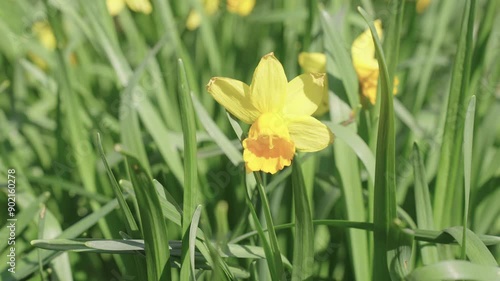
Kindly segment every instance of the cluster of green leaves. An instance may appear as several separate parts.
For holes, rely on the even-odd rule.
[[[0,12],[0,64],[0,121],[0,173],[5,179],[8,168],[16,169],[17,180],[16,273],[7,272],[7,227],[0,229],[0,280],[241,280],[495,280],[499,279],[500,246],[500,129],[498,125],[500,66],[500,5],[496,0],[434,1],[423,14],[416,13],[414,1],[342,1],[292,0],[259,1],[251,15],[244,18],[226,12],[223,2],[215,15],[205,17],[201,2],[152,0],[153,12],[149,16],[124,10],[116,17],[109,16],[104,0],[20,1],[5,1]],[[213,75],[230,77],[248,82],[261,56],[271,51],[282,61],[289,80],[301,73],[296,59],[300,51],[318,51],[326,53],[331,111],[320,119],[337,135],[333,147],[314,154],[297,155],[292,166],[273,176],[259,173],[245,175],[240,142],[248,126],[233,119],[205,92],[205,85]],[[372,31],[380,71],[377,103],[373,107],[360,98],[357,78],[350,55],[351,41],[368,26]],[[48,21],[59,45],[53,52],[44,48],[30,29],[36,21]],[[192,8],[203,16],[197,31],[185,30],[185,21]],[[384,28],[384,38],[377,37],[371,21],[380,17]],[[398,95],[392,95],[394,77],[399,78]],[[0,206],[7,206],[6,192],[0,192]],[[47,63],[45,68],[35,64],[34,55]]]

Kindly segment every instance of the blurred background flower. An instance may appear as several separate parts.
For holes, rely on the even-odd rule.
[[[119,14],[123,9],[126,4],[132,11],[146,14],[150,14],[152,12],[152,8],[151,3],[147,0],[107,0],[107,7],[110,14],[110,15],[115,16]]]

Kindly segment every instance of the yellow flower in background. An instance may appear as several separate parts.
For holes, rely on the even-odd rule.
[[[359,80],[362,94],[369,99],[370,103],[375,105],[377,90],[379,71],[378,63],[375,57],[375,48],[370,30],[366,29],[362,34],[355,39],[351,48],[351,53],[353,61],[353,64]],[[376,20],[374,24],[377,33],[380,39],[382,39],[383,33],[380,20]],[[397,94],[397,87],[399,80],[395,77],[394,86],[394,94]]]
[[[197,12],[195,10],[191,10],[186,21],[186,27],[187,29],[192,31],[197,29],[201,23],[201,15]],[[219,0],[203,0],[203,7],[206,15],[210,16],[216,13],[218,9],[219,5]]]
[[[49,51],[55,50],[57,44],[56,39],[50,26],[47,21],[38,21],[33,24],[32,28],[32,32],[44,48],[45,48]],[[36,64],[40,69],[47,70],[48,66],[47,62],[38,55],[28,51],[28,56],[34,64]]]
[[[416,10],[419,14],[420,13],[424,12],[429,5],[431,1],[429,0],[417,0],[416,6]]]
[[[326,58],[325,54],[321,53],[313,52],[301,52],[298,57],[299,64],[303,69],[307,73],[326,73]],[[325,85],[323,94],[321,102],[318,107],[318,109],[312,114],[315,116],[320,116],[329,110],[328,81],[325,76]]]
[[[140,12],[145,14],[149,14],[152,12],[152,8],[151,3],[147,0],[106,0],[107,8],[111,16],[115,16],[117,15],[122,11],[126,4],[132,11],[136,12]]]
[[[32,27],[32,31],[39,41],[46,49],[51,51],[55,49],[56,47],[56,39],[50,26],[47,21],[41,21],[34,23]]]
[[[245,16],[249,15],[252,11],[255,5],[255,0],[227,0],[226,5],[227,5],[227,9],[229,12],[237,14],[241,16]]]
[[[288,82],[282,65],[276,58],[273,53],[269,53],[261,59],[253,75],[251,86],[237,80],[223,77],[215,77],[211,79],[207,86],[208,91],[218,103],[240,120],[251,125],[248,136],[243,142],[243,157],[247,171],[262,171],[273,174],[285,167],[290,165],[296,151],[312,152],[321,150],[333,142],[333,134],[325,125],[309,115],[314,113],[321,101],[325,85],[325,74],[303,74]]]

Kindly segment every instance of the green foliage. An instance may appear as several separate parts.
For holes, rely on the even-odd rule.
[[[0,280],[378,280],[497,280],[500,275],[500,128],[498,124],[500,73],[500,3],[494,0],[432,1],[422,13],[416,10],[416,1],[363,0],[359,1],[282,0],[258,1],[248,17],[230,13],[225,1],[220,1],[214,14],[204,9],[207,1],[175,1],[151,0],[152,10],[148,15],[125,7],[116,17],[109,14],[105,0],[27,1],[4,1],[0,10],[0,96],[0,225]],[[298,61],[299,52],[321,52],[326,55],[328,84],[329,112],[317,118],[335,133],[334,145],[316,153],[297,153],[291,166],[274,175],[262,173],[246,174],[241,143],[250,127],[228,114],[204,89],[211,77],[230,77],[250,84],[253,72],[261,56],[272,51],[282,63],[289,80],[302,73]],[[364,96],[351,53],[352,41],[368,27],[371,32],[379,68],[377,101],[373,106]],[[16,170],[16,273],[9,272],[9,222],[4,211],[9,204],[8,169]],[[58,44],[49,47],[39,37],[36,23],[46,23]],[[199,28],[190,31],[185,22],[193,11],[201,16]],[[378,38],[372,22],[380,18],[385,35]]]

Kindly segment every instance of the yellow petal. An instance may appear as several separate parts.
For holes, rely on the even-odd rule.
[[[201,22],[201,15],[197,12],[194,10],[192,10],[189,14],[187,19],[186,22],[186,28],[191,31],[196,30],[199,26]]]
[[[353,60],[357,59],[358,60],[367,60],[375,58],[375,48],[370,30],[371,29],[366,29],[363,33],[356,38],[353,43],[351,49]],[[382,40],[383,34],[380,20],[376,20],[374,23],[375,28],[380,39]]]
[[[119,14],[123,9],[125,5],[125,4],[124,0],[107,0],[106,2],[108,11],[111,16],[115,16]]]
[[[307,152],[312,152],[321,150],[327,147],[331,143],[333,142],[334,137],[330,130],[322,123],[316,119],[310,116],[292,116],[285,116],[290,137],[294,143],[297,150]]]
[[[426,9],[430,3],[432,1],[428,0],[417,0],[416,7],[417,12],[420,13],[421,13],[426,10]]]
[[[319,105],[317,110],[313,113],[313,116],[320,116],[327,112],[329,109],[329,105],[328,86],[328,79],[327,81],[326,79],[325,88],[322,99]]]
[[[148,1],[150,0],[125,0],[126,3],[128,7],[132,10],[136,12],[140,12],[146,14],[150,14],[152,11],[152,7],[150,2]]]
[[[298,57],[298,61],[300,66],[303,68],[305,72],[310,73],[322,73],[326,72],[326,57],[323,53],[307,52],[301,52]]]
[[[260,114],[256,108],[252,104],[249,97],[250,91],[249,86],[242,82],[234,79],[219,77],[214,77],[209,82],[207,86],[207,91],[213,96],[216,101],[224,107],[232,114],[239,119],[248,124],[252,123],[257,119]]]
[[[255,5],[255,0],[227,0],[227,9],[229,12],[238,14],[241,16],[246,16],[251,13]]]
[[[288,83],[287,90],[287,94],[285,106],[283,110],[284,114],[307,115],[311,115],[316,111],[321,102],[325,92],[325,73],[309,73],[298,76]]]
[[[278,112],[282,110],[285,103],[287,87],[288,82],[283,68],[280,62],[276,58],[272,52],[262,57],[253,75],[252,83],[250,87],[250,95],[252,103],[261,113],[271,112]]]
[[[243,156],[247,170],[250,171],[262,171],[273,174],[285,167],[290,165],[295,153],[295,148],[294,144],[290,138],[286,122],[280,114],[274,113],[264,113],[253,123],[250,129],[248,137],[242,143],[244,149]]]

